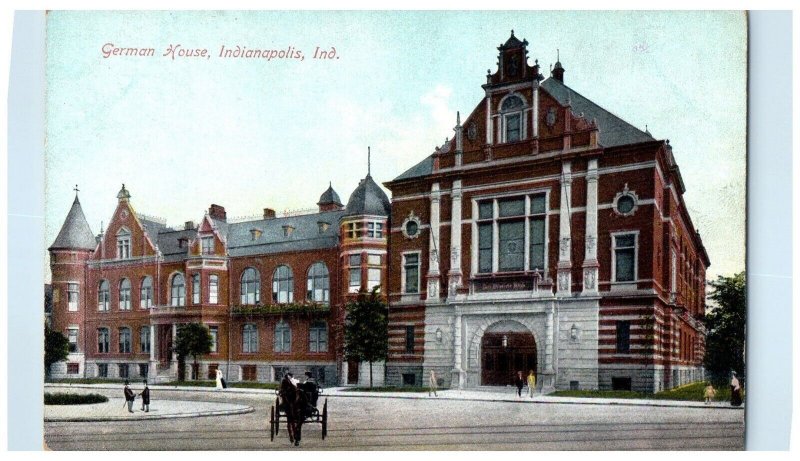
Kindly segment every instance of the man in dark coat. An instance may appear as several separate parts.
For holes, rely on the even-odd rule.
[[[135,393],[130,389],[128,381],[125,381],[124,390],[124,395],[127,405],[129,413],[133,413],[132,406],[133,408],[133,404],[135,397]]]
[[[150,390],[147,384],[147,380],[144,380],[144,386],[145,386],[143,390],[140,394],[142,398],[142,411],[149,412],[150,396]]]

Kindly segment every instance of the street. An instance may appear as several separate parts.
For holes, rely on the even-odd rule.
[[[143,421],[85,422],[45,422],[45,440],[51,450],[406,450],[742,450],[744,446],[744,411],[728,409],[643,407],[620,405],[593,405],[546,403],[463,401],[436,399],[402,399],[359,397],[330,397],[328,401],[329,421],[327,438],[322,441],[320,424],[304,424],[302,443],[298,449],[290,445],[284,423],[273,443],[269,436],[269,411],[275,397],[270,394],[241,394],[200,391],[164,391],[154,394],[154,407],[159,398],[186,400],[227,402],[253,406],[257,410],[249,414]],[[119,392],[110,390],[93,390],[115,398]]]

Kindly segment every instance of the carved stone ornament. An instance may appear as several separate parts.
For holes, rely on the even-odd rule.
[[[591,253],[595,246],[595,242],[596,238],[593,236],[588,236],[585,241],[586,245],[586,253]]]
[[[560,239],[560,251],[561,259],[564,259],[568,257],[570,238],[564,238]]]
[[[557,111],[554,107],[550,107],[545,117],[545,120],[546,124],[549,128],[553,128],[555,125],[557,121]]]
[[[472,121],[468,124],[467,129],[467,136],[470,141],[476,141],[478,132],[477,128],[477,124],[473,121]]]
[[[120,215],[121,219],[126,219],[129,215],[128,211],[126,209],[122,209],[124,210],[121,210]]]
[[[401,230],[404,236],[409,239],[414,239],[418,237],[421,233],[421,223],[420,218],[416,216],[413,211],[409,211],[409,216],[404,220],[401,226]]]
[[[588,269],[584,271],[584,284],[587,289],[594,289],[595,285],[595,271],[592,269]]]
[[[625,184],[623,190],[615,195],[613,202],[613,209],[614,213],[620,216],[630,216],[634,214],[638,207],[639,199],[635,192],[636,191],[629,190],[627,182]]]
[[[558,276],[558,290],[561,291],[566,291],[570,288],[568,287],[569,281],[569,274],[566,272],[561,272]]]

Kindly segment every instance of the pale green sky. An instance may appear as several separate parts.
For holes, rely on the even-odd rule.
[[[482,98],[486,69],[496,70],[497,46],[507,39],[510,31],[529,41],[529,60],[538,59],[546,76],[559,48],[567,85],[639,128],[647,127],[657,139],[670,139],[687,188],[685,199],[711,259],[708,278],[744,270],[745,139],[746,125],[746,17],[740,12],[250,12],[173,12],[54,12],[48,13],[46,247],[53,242],[74,197],[73,186],[79,184],[82,205],[94,233],[111,217],[121,183],[127,184],[136,211],[165,218],[171,227],[189,220],[199,221],[210,202],[225,206],[229,217],[258,214],[265,206],[281,210],[313,207],[330,180],[344,202],[366,172],[366,145],[372,146],[372,176],[379,182],[390,180],[421,160],[453,133],[456,110],[466,116]],[[219,46],[302,50],[306,60],[218,59]],[[109,42],[121,47],[155,47],[155,58],[103,57],[101,47]],[[170,44],[209,49],[211,59],[171,59],[161,56]],[[315,48],[335,46],[339,59],[322,61],[310,59]]]

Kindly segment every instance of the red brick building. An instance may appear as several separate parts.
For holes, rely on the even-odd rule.
[[[485,95],[463,122],[458,116],[453,139],[386,185],[392,191],[389,298],[390,302],[390,357],[386,364],[389,383],[422,383],[433,370],[448,387],[510,384],[517,371],[535,370],[543,390],[612,388],[655,391],[702,378],[705,271],[710,262],[683,202],[684,184],[668,141],[657,140],[600,107],[564,83],[565,69],[559,61],[545,80],[537,63],[529,65],[527,43],[512,35],[499,49],[498,69],[486,76]]]

